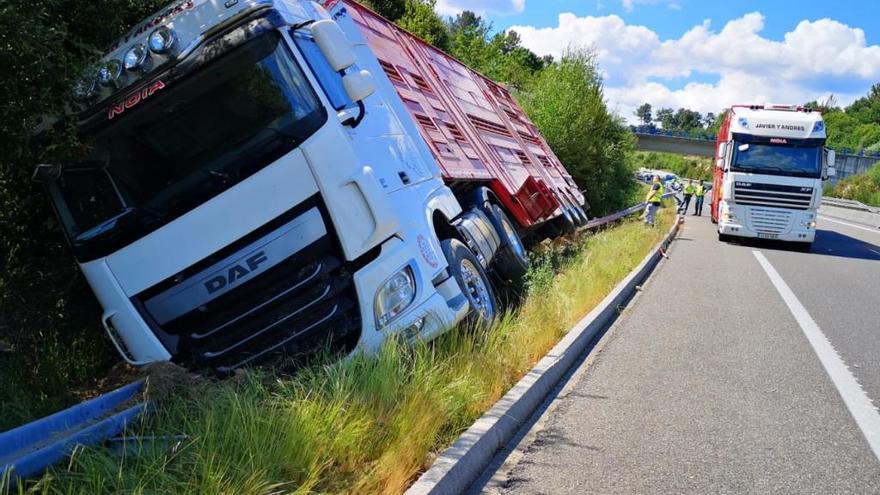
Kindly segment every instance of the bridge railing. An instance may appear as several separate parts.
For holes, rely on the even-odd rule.
[[[637,135],[642,135],[659,136],[700,141],[716,141],[716,135],[689,131],[680,131],[666,130],[651,126],[630,126],[630,131]],[[858,149],[836,146],[826,146],[830,149],[834,149],[838,154],[880,159],[880,150]]]

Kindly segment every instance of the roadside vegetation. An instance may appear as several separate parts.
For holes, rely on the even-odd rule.
[[[825,195],[838,198],[855,200],[871,206],[880,207],[880,162],[869,169],[866,173],[852,176],[841,179],[833,188],[829,186],[825,191]]]
[[[0,90],[7,97],[0,109],[0,377],[0,432],[66,406],[100,390],[100,381],[119,360],[99,323],[100,309],[66,248],[42,190],[29,179],[35,164],[62,162],[78,144],[72,123],[61,120],[39,139],[33,139],[34,129],[43,122],[41,116],[60,114],[73,82],[110,42],[143,18],[167,4],[168,0],[107,0],[97,3],[80,0],[52,0],[35,5],[23,0],[7,0],[0,8],[0,32],[15,43],[0,43]],[[633,186],[624,157],[634,149],[632,137],[604,105],[601,79],[589,50],[572,49],[560,60],[538,56],[522,46],[515,32],[498,32],[471,11],[449,19],[436,15],[433,0],[363,0],[367,4],[400,25],[459,58],[513,91],[588,197],[592,217],[625,207]]]
[[[713,177],[712,159],[707,157],[687,156],[683,156],[669,153],[637,151],[631,155],[630,163],[633,170],[636,170],[642,167],[652,169],[666,170],[675,174],[682,178],[689,178],[707,181],[711,181]]]
[[[362,357],[315,366],[291,376],[276,376],[263,371],[243,371],[230,380],[216,382],[183,380],[187,385],[166,398],[157,414],[138,427],[138,435],[161,437],[156,443],[145,443],[125,456],[116,456],[101,448],[79,449],[67,466],[60,466],[22,489],[27,492],[77,494],[138,493],[214,494],[219,493],[400,493],[432,462],[433,454],[446,447],[527,372],[578,320],[596,306],[643,258],[667,232],[673,220],[673,208],[667,206],[660,212],[658,228],[648,228],[633,218],[605,231],[557,242],[534,254],[524,302],[488,330],[458,329],[430,343],[410,346],[390,341],[376,358]],[[150,384],[151,390],[168,388],[168,378]]]

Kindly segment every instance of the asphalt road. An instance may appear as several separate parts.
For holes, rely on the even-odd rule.
[[[738,493],[857,494],[880,493],[880,462],[875,454],[880,416],[866,399],[880,399],[880,234],[820,218],[818,239],[811,254],[772,245],[720,244],[707,217],[687,217],[685,227],[668,256],[632,303],[508,457],[483,479],[493,478],[477,490],[487,493],[533,494]],[[779,279],[791,292],[784,298]]]

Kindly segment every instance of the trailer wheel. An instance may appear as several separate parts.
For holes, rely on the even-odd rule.
[[[529,266],[529,260],[525,246],[514,225],[504,211],[498,205],[489,204],[486,212],[493,226],[501,239],[501,247],[498,251],[492,263],[494,270],[504,279],[512,281],[520,281],[525,275]]]
[[[577,223],[579,228],[587,224],[589,220],[586,214],[581,207],[575,206],[573,210],[574,214],[579,220]]]
[[[451,272],[469,303],[471,310],[466,322],[479,326],[487,327],[492,324],[497,313],[496,299],[488,276],[473,252],[457,239],[446,239],[441,242],[441,248],[447,260]]]

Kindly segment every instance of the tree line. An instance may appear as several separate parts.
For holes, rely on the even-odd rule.
[[[821,101],[814,100],[803,104],[804,108],[821,111],[826,124],[828,145],[835,148],[845,148],[856,150],[880,151],[880,83],[873,85],[866,95],[857,99],[850,105],[841,108],[833,94]],[[635,110],[634,115],[642,127],[655,128],[659,125],[663,130],[682,131],[697,135],[715,135],[726,114],[726,109],[717,115],[711,111],[703,115],[699,112],[685,108],[674,109],[665,107],[654,111],[651,103],[644,103]]]
[[[639,106],[634,113],[643,128],[656,129],[658,123],[663,130],[670,131],[678,131],[698,134],[703,133],[708,134],[717,129],[717,125],[720,121],[713,112],[709,112],[704,115],[697,111],[685,108],[674,109],[667,107],[658,108],[655,113],[652,105],[646,102]]]

